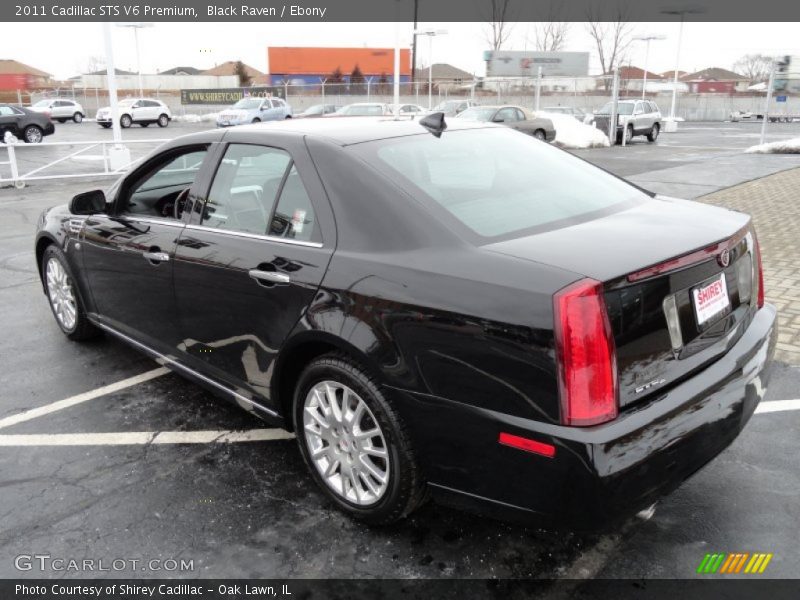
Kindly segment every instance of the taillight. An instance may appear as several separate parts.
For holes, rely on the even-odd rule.
[[[618,413],[616,360],[615,347],[604,299],[602,284],[592,279],[584,279],[557,292],[554,297],[555,335],[560,397],[563,423],[567,425],[580,426],[593,425],[615,419]]]
[[[758,240],[756,239],[757,266],[758,272],[757,308],[759,309],[763,307],[765,302],[764,289],[763,267],[761,249]]]

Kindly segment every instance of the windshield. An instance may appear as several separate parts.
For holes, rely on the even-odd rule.
[[[341,114],[351,116],[378,116],[383,115],[384,110],[381,105],[351,105],[343,107],[338,113]]]
[[[324,105],[320,104],[318,105],[314,105],[304,110],[301,114],[309,115],[316,114],[323,114]]]
[[[48,107],[51,101],[49,100],[40,100],[33,105],[33,107]]]
[[[492,118],[496,111],[496,108],[475,107],[467,109],[458,115],[457,118],[473,121],[487,122]]]
[[[461,101],[442,101],[433,108],[433,111],[445,111],[454,110],[457,108]]]
[[[243,98],[234,104],[232,108],[237,109],[250,110],[259,108],[261,104],[262,100],[259,98]]]
[[[618,103],[617,114],[622,115],[631,115],[633,112],[633,103]],[[613,103],[608,101],[598,112],[598,114],[605,114],[610,115],[612,111],[613,107]]]
[[[385,139],[360,145],[354,149],[362,158],[422,202],[446,223],[453,223],[467,238],[482,243],[526,235],[574,224],[618,211],[650,198],[633,186],[567,153],[505,128],[483,128],[446,132],[439,138],[429,135]]]
[[[125,99],[118,102],[118,106],[127,107],[131,106],[132,105],[136,102],[136,99]]]

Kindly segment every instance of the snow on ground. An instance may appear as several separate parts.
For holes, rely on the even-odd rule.
[[[173,116],[173,119],[180,122],[192,123],[209,122],[215,122],[219,113],[215,112],[213,113],[208,113],[200,115],[196,114],[177,115]]]
[[[608,138],[602,131],[592,126],[580,122],[572,116],[563,114],[538,111],[535,115],[552,120],[556,132],[556,137],[554,143],[563,148],[577,149],[610,146]]]
[[[792,138],[794,139],[784,140],[768,143],[752,146],[745,150],[745,153],[774,154],[800,154],[800,138]]]

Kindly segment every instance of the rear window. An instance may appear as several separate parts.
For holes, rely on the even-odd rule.
[[[387,139],[353,146],[362,158],[407,190],[444,221],[454,225],[467,237],[478,243],[486,243],[535,233],[585,221],[630,207],[649,198],[644,192],[584,161],[523,134],[504,128],[478,129],[446,132],[439,138],[429,135]]]

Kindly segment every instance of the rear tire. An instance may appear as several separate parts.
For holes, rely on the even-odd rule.
[[[255,118],[250,122],[253,123],[260,123],[261,121],[261,119],[259,118]]]
[[[165,114],[161,114],[158,119],[157,122],[158,126],[162,128],[167,127],[169,124],[169,117]]]
[[[652,128],[650,132],[647,136],[647,138],[649,142],[655,142],[657,139],[660,132],[660,125],[657,123],[655,123]]]
[[[59,327],[68,338],[74,341],[82,341],[94,338],[100,335],[100,330],[90,323],[86,316],[85,309],[75,288],[74,279],[63,251],[54,244],[50,244],[43,253],[41,269],[45,290],[52,312]]]
[[[41,143],[43,139],[43,130],[39,127],[35,125],[29,125],[24,129],[23,134],[23,138],[26,143]]]
[[[72,120],[76,123],[81,123],[83,119],[83,115],[79,112],[77,112],[73,115]]]
[[[295,390],[293,407],[295,432],[304,459],[312,477],[320,488],[338,508],[354,518],[372,525],[387,525],[405,517],[424,501],[426,493],[425,482],[415,457],[410,433],[374,378],[348,356],[333,353],[317,358],[308,365],[299,377]],[[365,438],[364,431],[377,432]]]
[[[538,129],[533,133],[533,137],[537,139],[537,140],[544,141],[546,140],[546,135],[544,131],[540,129]]]
[[[634,135],[633,125],[628,125],[625,130],[625,143],[626,145],[631,143],[633,139]]]
[[[130,128],[132,124],[132,118],[128,115],[122,115],[120,118],[120,126],[123,128]]]

